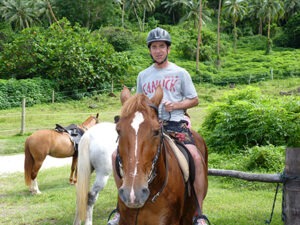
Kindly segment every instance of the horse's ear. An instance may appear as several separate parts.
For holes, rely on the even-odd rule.
[[[131,97],[131,94],[129,89],[125,86],[124,86],[122,91],[121,92],[120,98],[122,105],[123,105],[126,100]]]
[[[96,116],[97,120],[99,116],[99,113],[97,113]]]
[[[151,99],[151,101],[154,105],[159,106],[159,104],[160,104],[163,97],[163,90],[161,86],[160,85],[156,88],[155,93],[155,94]]]

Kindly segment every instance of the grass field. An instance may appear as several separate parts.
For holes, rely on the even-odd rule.
[[[71,225],[74,219],[76,203],[75,187],[68,184],[69,167],[65,166],[60,168],[42,170],[38,177],[40,189],[43,194],[36,196],[30,195],[28,190],[24,183],[23,174],[19,173],[12,174],[4,177],[0,176],[0,224],[11,225]],[[272,207],[276,185],[272,184],[257,183],[253,184],[245,181],[233,182],[226,178],[209,177],[209,189],[208,194],[204,203],[204,211],[213,225],[261,225],[265,224],[265,220],[269,219]],[[114,209],[116,202],[116,190],[111,177],[105,189],[101,193],[95,205],[93,223],[99,225],[105,225],[109,214]],[[276,225],[284,224],[281,221],[281,193],[279,193],[276,203],[273,219],[271,224]],[[224,182],[219,182],[221,178]]]
[[[11,225],[68,225],[73,223],[76,202],[75,187],[68,184],[69,166],[59,168],[43,170],[38,174],[39,186],[43,194],[38,196],[31,196],[24,182],[23,173],[18,173],[0,176],[0,224]],[[99,112],[101,121],[113,121],[113,117],[119,113],[120,105],[118,94],[116,92],[117,97],[110,97],[102,95],[76,102],[59,103],[38,105],[26,108],[26,124],[27,132],[23,136],[19,135],[21,108],[8,109],[0,111],[0,155],[23,153],[23,144],[28,135],[36,129],[45,128],[53,128],[57,122],[65,125],[82,122],[91,114]],[[276,184],[256,183],[227,178],[210,177],[208,194],[204,204],[204,211],[214,225],[263,225],[270,216],[275,192]],[[207,106],[211,103],[220,100],[224,93],[233,90],[228,87],[212,86],[208,84],[197,85],[200,101],[200,105],[189,111],[194,129],[199,129],[205,115]],[[109,214],[116,204],[116,190],[111,178],[108,184],[98,198],[94,212],[94,224],[105,225]],[[258,83],[253,85],[259,87],[264,93],[270,96],[280,96],[279,91],[288,91],[297,89],[300,85],[300,77],[286,80],[275,80]],[[277,198],[272,225],[281,225],[281,191]],[[242,88],[246,86],[238,86],[235,88]],[[91,109],[91,105],[96,106]]]

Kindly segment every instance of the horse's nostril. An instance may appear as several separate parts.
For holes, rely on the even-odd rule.
[[[124,191],[123,187],[122,189],[121,187],[119,190],[119,195],[123,195]]]
[[[147,197],[149,196],[150,192],[148,188],[143,188],[142,190],[142,194]]]

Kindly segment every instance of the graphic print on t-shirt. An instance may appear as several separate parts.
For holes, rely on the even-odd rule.
[[[155,91],[159,84],[165,91],[174,92],[176,92],[176,85],[179,80],[179,77],[177,76],[165,76],[164,79],[160,80],[152,80],[148,82],[145,82],[142,87],[144,93],[148,96],[155,92]]]

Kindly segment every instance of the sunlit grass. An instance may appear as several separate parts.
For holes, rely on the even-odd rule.
[[[13,225],[71,225],[74,219],[76,203],[76,190],[74,186],[68,184],[69,167],[65,166],[60,168],[48,169],[40,171],[38,178],[40,190],[42,191],[42,195],[32,196],[25,185],[22,173],[17,173],[4,177],[0,177],[0,224]],[[204,205],[204,212],[209,218],[213,225],[257,225],[264,224],[264,221],[270,217],[276,185],[270,184],[253,183],[245,181],[240,181],[237,185],[232,181],[225,178],[209,177],[209,190]],[[99,225],[106,225],[109,214],[115,207],[117,194],[112,177],[111,177],[107,185],[101,193],[95,205],[93,223]],[[278,225],[283,224],[281,221],[281,191],[278,195],[272,223]],[[95,176],[93,174],[91,182],[93,182]]]

